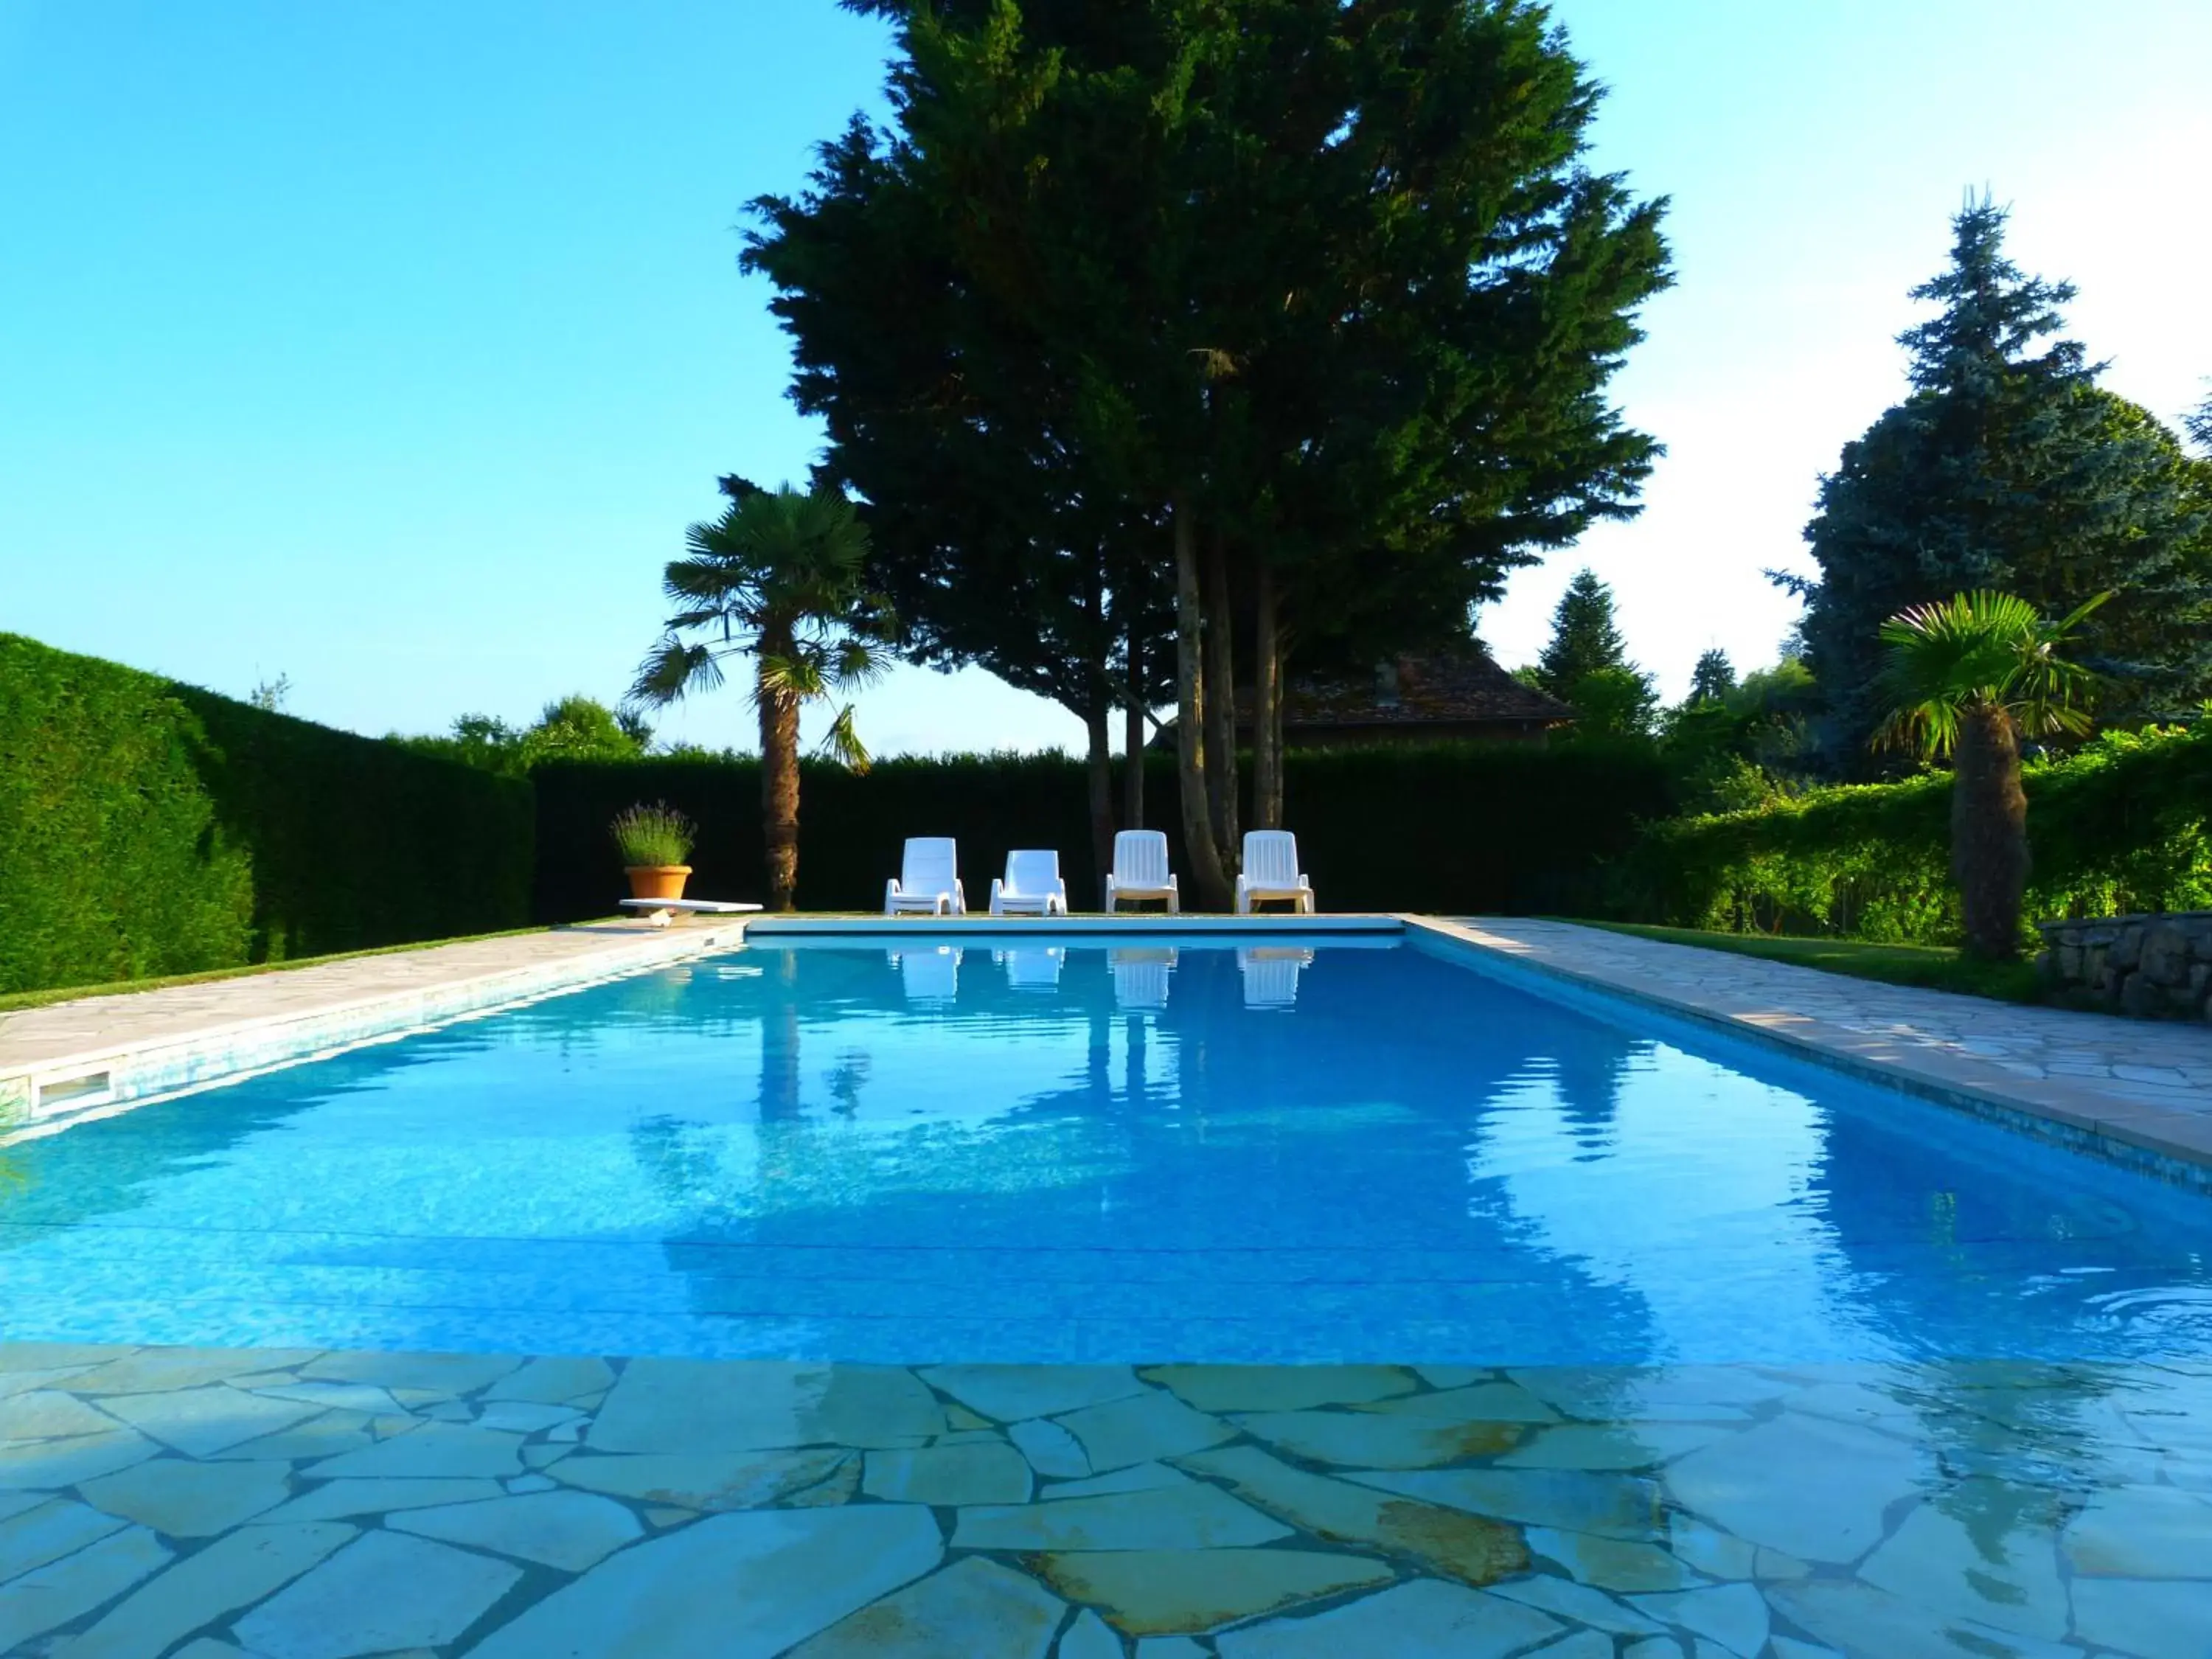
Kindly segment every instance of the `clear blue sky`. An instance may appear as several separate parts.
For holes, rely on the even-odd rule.
[[[570,690],[613,699],[657,630],[659,568],[730,469],[765,480],[801,476],[819,438],[785,402],[786,354],[760,283],[738,276],[736,228],[749,197],[799,185],[813,145],[878,97],[884,34],[822,0],[310,4],[289,0],[0,0],[0,627],[241,694],[264,676],[289,675],[295,713],[369,732],[437,729],[468,709],[521,718]],[[1586,561],[1617,586],[1632,650],[1675,692],[1705,646],[1765,662],[1795,613],[1758,572],[1794,562],[1818,474],[1899,390],[1905,289],[1936,269],[1961,192],[1986,185],[2015,207],[2014,251],[2029,268],[2082,285],[2072,322],[2118,389],[2172,419],[2212,377],[2212,228],[2204,168],[2212,152],[2212,4],[2162,0],[2094,9],[2057,0],[1563,0],[1557,13],[1612,95],[1599,119],[1599,162],[1670,197],[1680,286],[1650,309],[1650,337],[1617,388],[1632,416],[1670,445],[1643,516],[1520,578],[1482,628],[1509,664],[1534,655],[1559,587]],[[863,702],[863,731],[882,750],[1075,742],[1073,722],[984,677],[902,671]],[[716,744],[747,737],[743,698],[726,692],[682,713],[669,729]]]

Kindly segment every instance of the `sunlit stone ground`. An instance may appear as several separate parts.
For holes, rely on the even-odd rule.
[[[0,1345],[0,1654],[88,1659],[341,1659],[357,1655],[738,1656],[944,1656],[945,1659],[1707,1659],[2125,1655],[2156,1659],[2212,1653],[2212,1364],[1501,1370],[1427,1367],[835,1367],[763,1363],[101,1347]]]

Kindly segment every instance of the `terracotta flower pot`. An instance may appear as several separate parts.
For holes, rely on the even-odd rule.
[[[671,900],[682,898],[691,866],[683,865],[625,867],[635,898],[641,899]]]

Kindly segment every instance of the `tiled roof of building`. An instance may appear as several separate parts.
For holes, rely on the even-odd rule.
[[[1401,656],[1368,676],[1295,679],[1286,695],[1284,714],[1285,726],[1392,726],[1481,723],[1554,724],[1572,720],[1574,713],[1567,704],[1514,678],[1485,653],[1471,652],[1450,656]],[[1249,696],[1239,694],[1239,717],[1249,717]]]

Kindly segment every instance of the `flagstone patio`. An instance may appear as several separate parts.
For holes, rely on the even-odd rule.
[[[65,1659],[343,1659],[374,1654],[724,1659],[904,1655],[961,1659],[1314,1659],[1345,1656],[1668,1659],[2172,1655],[2212,1652],[2212,1364],[1501,1370],[1395,1366],[866,1368],[767,1363],[13,1345],[0,1346],[0,1653]]]

